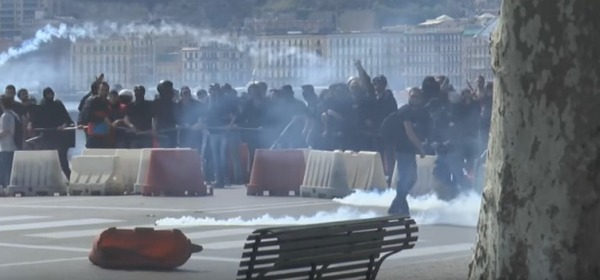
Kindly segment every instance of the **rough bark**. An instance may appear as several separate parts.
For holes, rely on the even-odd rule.
[[[600,0],[504,0],[498,28],[492,39],[492,59],[496,77],[491,141],[486,173],[487,181],[484,189],[478,229],[478,238],[469,271],[469,278],[485,280],[496,279],[600,279],[600,136],[600,35]]]

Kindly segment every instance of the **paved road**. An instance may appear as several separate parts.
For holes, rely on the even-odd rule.
[[[303,198],[247,197],[243,188],[216,190],[214,197],[191,198],[143,197],[137,196],[103,197],[44,197],[0,198],[0,274],[3,279],[19,280],[40,279],[124,279],[194,279],[229,280],[235,278],[242,246],[247,235],[253,230],[264,226],[217,225],[209,226],[193,226],[181,228],[195,243],[203,245],[205,249],[176,272],[128,272],[104,270],[91,265],[87,258],[94,237],[107,227],[153,226],[155,221],[166,217],[177,218],[188,216],[200,218],[207,217],[222,220],[238,217],[249,219],[269,214],[275,218],[286,216],[311,216],[320,211],[334,211],[343,206],[363,212],[371,210],[383,215],[386,209],[364,207],[344,206],[328,200]],[[463,227],[420,225],[420,239],[415,249],[399,253],[386,261],[377,279],[465,279],[472,246],[475,239],[475,228]]]

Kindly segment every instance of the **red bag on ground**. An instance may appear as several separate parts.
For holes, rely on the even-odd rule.
[[[137,269],[160,270],[172,270],[184,264],[188,261],[192,254],[202,251],[202,246],[194,244],[179,230],[155,230],[151,228],[121,229],[117,229],[113,227],[104,231],[95,239],[91,253],[90,251],[89,259],[92,263],[103,268],[114,269]]]

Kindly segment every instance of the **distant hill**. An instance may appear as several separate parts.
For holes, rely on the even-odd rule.
[[[65,5],[63,14],[81,19],[98,20],[126,21],[156,18],[171,18],[185,23],[219,29],[240,27],[245,17],[259,17],[263,14],[270,12],[294,12],[300,17],[314,11],[329,11],[340,12],[346,10],[358,10],[373,9],[377,14],[377,18],[380,25],[390,25],[408,23],[416,23],[445,14],[454,17],[459,17],[469,13],[473,13],[475,8],[475,0],[310,0],[180,0],[82,0],[74,1],[63,0],[69,3]]]

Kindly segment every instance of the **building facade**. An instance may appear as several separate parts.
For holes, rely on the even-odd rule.
[[[71,72],[71,88],[79,90],[88,90],[91,79],[101,73],[105,73],[109,80],[125,85],[144,83],[155,84],[158,80],[166,78],[193,87],[205,87],[214,82],[231,84],[235,87],[244,86],[253,80],[265,81],[272,87],[280,87],[287,84],[298,86],[305,84],[324,86],[337,82],[343,82],[358,74],[353,63],[360,59],[364,68],[372,77],[381,74],[387,76],[390,89],[401,90],[415,86],[420,86],[424,77],[443,75],[448,77],[457,90],[467,86],[466,82],[482,74],[488,81],[494,78],[491,70],[488,37],[476,35],[491,27],[473,21],[457,20],[443,16],[415,26],[398,26],[385,28],[377,32],[354,32],[322,34],[308,34],[300,32],[288,32],[284,34],[261,35],[246,39],[230,36],[225,41],[221,38],[219,42],[200,42],[201,38],[114,38],[100,42],[92,41],[79,41],[72,47]]]
[[[240,50],[238,44],[225,44],[214,42],[209,43],[204,43],[200,44],[196,47],[183,48],[181,51],[182,83],[191,87],[206,87],[212,83],[229,83],[233,85],[244,84],[251,80],[252,71],[250,67],[250,62],[248,54]]]
[[[180,56],[180,52],[173,52],[169,53],[163,53],[155,55],[155,81],[166,80],[171,80],[177,88],[181,85],[182,74],[182,70]]]
[[[329,79],[332,73],[327,69],[327,63],[326,59],[328,55],[327,37],[323,35],[314,35],[291,32],[285,35],[272,35],[260,36],[256,38],[256,43],[250,51],[252,62],[252,75],[254,79],[266,81],[274,86],[279,87],[288,84],[297,85],[301,83],[319,83],[323,80]]]
[[[46,17],[52,16],[56,13],[60,11],[60,5],[57,4],[57,0],[0,0],[0,37],[5,38],[17,38],[22,36],[23,29],[26,29],[36,25],[37,21]]]
[[[333,73],[332,78],[339,81],[346,81],[351,77],[359,75],[354,65],[357,60],[359,60],[367,72],[372,76],[380,74],[389,73],[386,68],[387,64],[385,60],[389,48],[385,34],[381,33],[345,33],[330,35],[327,39],[330,50],[328,54],[329,68]]]
[[[101,73],[104,73],[107,80],[112,84],[120,84],[126,87],[130,87],[139,84],[155,83],[154,74],[154,67],[153,42],[151,38],[125,38],[121,37],[98,41],[94,40],[81,40],[72,45],[72,52],[70,74],[70,88],[73,90],[88,90],[93,79]]]
[[[486,81],[492,81],[494,77],[491,62],[490,43],[490,39],[486,37],[477,36],[478,29],[466,29],[463,34],[463,42],[462,69],[464,77],[467,80],[474,86],[474,82],[478,76],[483,76]]]
[[[462,37],[464,28],[455,22],[453,19],[440,17],[436,22],[431,22],[410,28],[406,33],[406,52],[405,52],[407,68],[404,77],[406,84],[410,86],[421,86],[424,76],[437,76],[442,75],[447,76],[451,83],[455,85],[462,85],[463,78],[461,65],[462,59]]]

